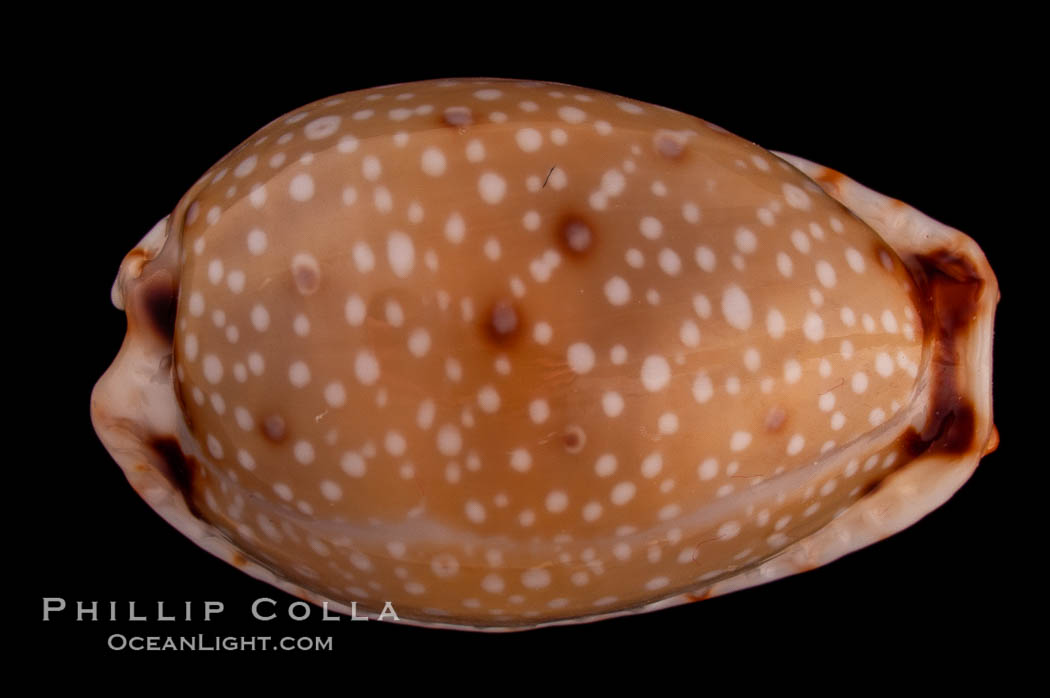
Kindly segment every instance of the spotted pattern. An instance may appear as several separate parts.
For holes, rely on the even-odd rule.
[[[778,495],[761,483],[800,470],[883,425],[908,405],[920,363],[923,329],[903,264],[881,250],[873,233],[777,157],[692,117],[595,92],[539,83],[463,80],[377,88],[315,103],[269,125],[215,166],[180,204],[177,224],[185,242],[174,357],[180,392],[205,473],[193,492],[203,516],[246,550],[307,589],[361,603],[389,600],[411,617],[502,624],[605,612],[697,586],[768,556],[825,524],[893,463],[890,448],[831,472],[813,470],[804,485]],[[724,502],[712,521],[691,515],[713,500]]]

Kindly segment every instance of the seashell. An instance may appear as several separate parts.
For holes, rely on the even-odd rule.
[[[593,620],[708,598],[814,568],[899,531],[946,501],[997,443],[991,404],[991,338],[999,286],[983,254],[970,238],[821,165],[762,149],[700,119],[635,100],[566,85],[498,80],[440,80],[351,92],[307,105],[267,125],[210,169],[124,259],[113,287],[113,303],[127,312],[128,332],[119,355],[92,392],[95,431],[141,496],[165,519],[204,549],[295,596],[349,613],[351,603],[377,613],[390,601],[403,621],[441,627],[504,630]]]

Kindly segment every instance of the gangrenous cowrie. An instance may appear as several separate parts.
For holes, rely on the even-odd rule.
[[[347,93],[310,104],[267,125],[211,168],[122,261],[112,301],[127,312],[128,332],[120,353],[95,388],[90,406],[96,431],[137,492],[163,517],[204,549],[296,596],[346,611],[352,601],[374,613],[391,601],[403,620],[433,626],[505,631],[641,612],[730,592],[821,565],[905,528],[952,496],[997,442],[991,403],[991,339],[999,286],[983,254],[970,238],[835,172],[797,157],[764,150],[698,118],[630,99],[562,84],[464,79],[409,83]]]

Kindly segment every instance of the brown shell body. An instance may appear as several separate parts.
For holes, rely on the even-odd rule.
[[[114,295],[129,312],[129,340],[92,401],[96,426],[110,450],[154,507],[202,545],[302,597],[379,609],[389,600],[403,619],[476,628],[509,628],[600,617],[700,598],[815,566],[903,527],[938,504],[963,482],[993,438],[989,393],[991,316],[997,296],[994,277],[976,246],[962,235],[811,163],[770,153],[691,116],[591,90],[539,83],[463,80],[398,85],[322,99],[270,124],[215,165],[125,262]]]

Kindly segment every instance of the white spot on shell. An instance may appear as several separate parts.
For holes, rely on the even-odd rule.
[[[631,292],[629,284],[620,276],[614,276],[607,281],[604,286],[604,290],[606,297],[611,304],[618,306],[626,304],[630,300]]]
[[[438,177],[444,174],[447,165],[444,153],[438,147],[429,147],[421,154],[421,165],[423,172],[432,177]]]
[[[304,128],[304,135],[309,140],[320,140],[328,137],[334,134],[338,129],[341,123],[341,118],[336,115],[328,115],[314,120],[308,123]]]
[[[610,497],[611,502],[617,506],[621,506],[632,500],[636,492],[636,487],[631,481],[625,481],[617,484],[612,490]]]
[[[338,381],[334,381],[325,386],[324,392],[324,397],[327,404],[332,407],[342,407],[346,402],[346,392],[342,383]]]
[[[619,170],[611,169],[603,173],[601,180],[601,193],[607,196],[617,196],[622,193],[626,185],[626,181],[623,174]]]
[[[206,354],[203,359],[203,369],[205,378],[209,383],[216,384],[222,379],[223,373],[223,367],[219,358],[213,354]]]
[[[740,252],[747,254],[753,253],[757,248],[757,239],[754,233],[746,227],[739,228],[734,236],[734,241],[737,248]]]
[[[293,177],[289,185],[289,194],[293,200],[301,202],[309,201],[314,196],[315,187],[313,178],[308,173],[301,173]]]
[[[692,394],[697,403],[703,404],[709,401],[713,395],[713,385],[709,375],[705,372],[701,372],[694,381],[692,388]]]
[[[352,248],[352,255],[355,266],[360,273],[369,273],[375,268],[375,256],[370,246],[364,242],[356,242]]]
[[[485,149],[483,144],[479,139],[474,139],[467,143],[465,153],[468,161],[474,163],[481,162],[485,157]]]
[[[700,342],[701,336],[700,330],[696,323],[691,320],[687,320],[682,323],[679,332],[679,337],[681,342],[686,346],[690,348],[694,348],[698,346]]]
[[[643,476],[648,479],[654,478],[662,471],[663,465],[663,460],[662,455],[658,452],[654,452],[644,458],[641,465],[641,472]]]
[[[602,395],[601,402],[604,413],[609,417],[612,418],[618,417],[622,412],[624,407],[624,400],[620,393],[613,391],[607,391]]]
[[[741,330],[746,330],[750,327],[752,320],[752,314],[750,302],[746,293],[737,284],[730,284],[723,293],[721,307],[726,320],[732,327]]]
[[[718,470],[718,461],[714,458],[707,458],[698,465],[698,475],[701,480],[706,481],[712,480],[717,476]]]
[[[563,120],[569,123],[574,124],[582,123],[586,118],[586,113],[581,109],[571,106],[563,106],[558,109],[558,116]]]
[[[824,337],[824,324],[820,315],[814,312],[810,311],[806,314],[803,324],[803,330],[807,339],[813,342],[820,342]]]
[[[661,415],[658,420],[658,429],[661,434],[670,435],[678,432],[679,426],[679,420],[677,415],[672,412],[668,412]]]
[[[848,264],[853,271],[857,273],[863,273],[866,267],[863,255],[859,251],[851,247],[845,251],[845,256]]]
[[[297,461],[305,465],[312,463],[315,458],[315,451],[311,443],[305,440],[301,440],[296,442],[293,448],[293,455]]]
[[[816,265],[816,273],[819,281],[825,288],[833,288],[836,284],[837,280],[837,276],[835,271],[831,264],[824,260],[819,260]]]
[[[352,135],[345,135],[337,142],[337,149],[339,153],[347,154],[355,152],[359,145],[358,139]]]
[[[469,520],[475,523],[481,523],[485,521],[486,513],[484,506],[476,500],[469,500],[465,503],[464,510],[466,515]]]
[[[208,266],[207,272],[210,283],[217,285],[222,281],[224,274],[224,267],[222,261],[218,259],[213,259]]]
[[[520,448],[512,450],[509,462],[513,469],[519,472],[526,472],[531,468],[532,462],[531,454],[525,449]]]
[[[716,258],[712,249],[706,246],[697,246],[695,253],[695,260],[698,266],[704,271],[711,272],[715,269],[716,263]]]
[[[387,251],[388,261],[394,274],[400,278],[405,278],[411,274],[414,267],[415,257],[415,250],[411,237],[401,231],[394,231],[387,238]]]
[[[541,133],[537,130],[533,128],[522,128],[517,131],[515,135],[515,139],[518,146],[523,152],[535,152],[542,146],[543,138]]]
[[[251,174],[257,163],[258,159],[256,155],[252,155],[240,162],[234,170],[234,176],[238,178],[243,178]]]
[[[647,216],[642,218],[639,224],[639,228],[642,235],[648,239],[653,240],[658,239],[663,234],[663,226],[660,220],[651,216]]]
[[[306,386],[310,382],[311,376],[309,368],[303,361],[296,361],[291,364],[289,368],[289,379],[292,385],[297,388],[301,388]]]
[[[613,454],[605,453],[598,457],[595,463],[595,472],[600,477],[607,477],[611,475],[616,471],[617,465],[617,459]]]
[[[438,432],[437,437],[437,444],[439,452],[447,456],[453,456],[459,453],[462,447],[462,438],[458,428],[451,424],[443,426]]]
[[[894,363],[891,357],[885,352],[880,352],[876,357],[876,372],[883,377],[888,377],[894,372]]]
[[[382,165],[378,157],[371,155],[367,155],[362,160],[362,176],[369,181],[374,181],[378,180],[382,173]]]
[[[495,172],[484,172],[478,180],[478,190],[482,200],[489,204],[495,205],[501,202],[506,192],[506,182],[504,178]]]
[[[477,397],[478,404],[482,411],[490,414],[498,411],[501,403],[501,399],[499,394],[493,385],[485,385],[479,391]]]
[[[364,302],[360,296],[353,294],[348,299],[345,305],[345,316],[348,323],[352,326],[358,326],[362,325],[366,316],[366,307]]]
[[[784,183],[782,189],[786,200],[789,206],[796,209],[803,210],[809,210],[811,207],[811,201],[809,196],[801,188],[789,183]]]
[[[378,380],[380,370],[378,361],[374,353],[368,350],[359,350],[355,358],[354,365],[355,375],[360,382],[365,385],[372,385]]]
[[[852,376],[851,385],[853,391],[858,394],[864,393],[867,389],[869,381],[867,375],[863,372],[857,372]]]
[[[465,222],[462,216],[457,212],[453,212],[446,221],[444,229],[444,233],[447,240],[454,244],[458,244],[464,239],[466,228]]]
[[[641,379],[644,387],[651,392],[656,392],[665,388],[670,381],[671,375],[670,367],[667,361],[663,356],[657,355],[650,355],[644,360],[641,371]]]
[[[775,307],[767,313],[766,322],[767,331],[772,339],[779,339],[783,337],[786,329],[784,317]]]
[[[423,328],[417,328],[410,333],[408,341],[408,347],[411,354],[417,358],[421,358],[427,354],[431,345],[431,339],[427,330]]]
[[[270,322],[270,317],[266,307],[260,304],[256,304],[252,309],[250,313],[250,319],[254,328],[260,332],[266,331],[268,329]]]
[[[534,568],[524,572],[521,576],[522,585],[526,588],[536,590],[545,588],[551,584],[551,573],[545,568]]]
[[[552,513],[560,513],[566,510],[568,503],[568,496],[563,490],[556,490],[549,493],[546,498],[545,503],[547,510]]]
[[[739,523],[735,521],[730,521],[721,525],[718,530],[717,534],[720,540],[728,540],[735,537],[739,534],[741,527]]]
[[[595,356],[592,348],[587,343],[578,342],[569,346],[567,353],[568,364],[573,371],[580,374],[584,374],[590,371],[594,367],[595,361]]]
[[[658,259],[658,263],[662,271],[671,276],[677,276],[681,270],[681,260],[675,251],[669,248],[664,248],[659,252]]]
[[[529,403],[529,414],[530,418],[534,423],[539,424],[543,423],[549,418],[550,412],[549,404],[544,399],[535,399]]]
[[[735,431],[730,438],[730,450],[736,452],[744,450],[749,446],[752,440],[752,436],[749,432],[743,431]]]

